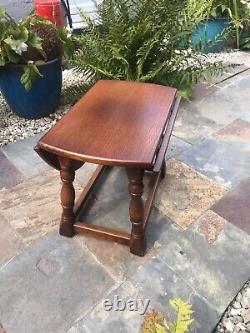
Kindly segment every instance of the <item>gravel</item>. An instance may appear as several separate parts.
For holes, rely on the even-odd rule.
[[[11,111],[0,93],[0,148],[10,142],[16,142],[32,136],[40,132],[46,131],[50,128],[68,111],[71,106],[67,101],[67,97],[62,96],[62,102],[57,109],[56,112],[47,117],[35,120],[28,120],[17,116]],[[237,64],[244,64],[250,67],[250,57],[248,52],[232,51],[231,52],[215,54],[211,54],[206,57],[208,62],[220,61]],[[79,75],[79,73],[75,74],[73,70],[63,70],[63,93],[70,86],[85,81],[83,76]]]
[[[215,333],[250,333],[250,280],[249,280],[235,298],[229,307],[226,311],[217,328]]]
[[[0,102],[1,113],[0,126],[0,148],[10,142],[16,142],[35,135],[36,134],[47,130],[53,126],[56,122],[58,120],[68,111],[69,107],[68,105],[64,106],[60,106],[55,113],[43,118],[35,120],[28,120],[20,117],[11,112],[3,99],[1,97]]]

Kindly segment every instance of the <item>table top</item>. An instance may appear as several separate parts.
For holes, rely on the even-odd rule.
[[[176,89],[154,84],[123,81],[100,80],[83,96],[61,120],[46,134],[38,141],[38,147],[58,155],[93,163],[108,165],[112,165],[144,167],[148,167],[152,166],[159,142],[175,100],[176,94]]]

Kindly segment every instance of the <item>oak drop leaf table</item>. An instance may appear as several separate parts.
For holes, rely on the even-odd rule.
[[[180,101],[176,89],[155,84],[120,81],[100,80],[78,101],[64,117],[39,140],[35,149],[40,156],[50,165],[59,171],[62,180],[61,201],[63,209],[60,226],[60,235],[71,237],[76,233],[86,233],[106,238],[128,245],[132,253],[141,256],[145,255],[146,245],[146,238],[145,233],[155,193],[159,182],[165,175],[165,156]],[[77,216],[103,171],[110,166],[117,166],[126,168],[129,184],[130,201],[129,212],[132,225],[131,234],[91,224],[85,224],[77,220]],[[75,204],[75,192],[73,184],[76,170],[86,162],[98,164],[97,168]],[[143,191],[143,178],[145,170],[151,173],[150,188],[147,199],[144,204],[142,197]]]

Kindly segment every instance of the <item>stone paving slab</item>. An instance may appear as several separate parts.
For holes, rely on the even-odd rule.
[[[205,140],[199,144],[192,147],[189,151],[181,153],[178,157],[178,159],[194,168],[210,178],[223,185],[230,188],[240,183],[240,181],[248,176],[250,168],[250,144],[245,142],[227,142],[219,140],[215,138],[211,138],[206,140]]]
[[[0,231],[1,229],[0,236],[0,263],[6,261],[11,258],[15,256],[21,249],[25,247],[25,245],[23,241],[19,235],[16,232],[9,224],[4,218],[4,217],[0,215]]]
[[[170,225],[167,231],[162,231],[159,237],[159,247],[156,256],[164,260],[168,266],[200,295],[209,301],[209,303],[219,310],[222,314],[237,292],[249,278],[250,266],[249,258],[250,238],[247,234],[226,221],[224,221],[225,225],[223,230],[221,230],[216,241],[210,245],[207,240],[201,232],[200,227],[202,220],[199,220],[185,231],[181,232],[174,225]]]
[[[59,224],[61,213],[60,196],[61,186],[59,172],[53,170],[48,172],[27,180],[13,188],[0,191],[0,209],[1,213],[14,230],[18,233],[26,244],[28,244],[34,240],[53,230],[59,226]],[[76,181],[76,189],[78,194],[81,188]]]
[[[200,116],[205,118],[215,123],[216,127],[213,130],[216,130],[217,127],[223,127],[230,123],[234,120],[238,118],[239,114],[238,101],[236,100],[227,100],[222,93],[223,89],[221,89],[213,94],[206,97],[200,101],[191,104],[189,109],[192,113],[194,109]]]
[[[240,183],[240,184],[221,199],[213,205],[212,210],[221,216],[226,219],[237,227],[243,230],[250,235],[250,196],[249,198],[250,190],[250,178],[248,178]]]
[[[81,236],[76,236],[78,240],[82,245],[82,246],[86,246],[100,264],[104,266],[115,281],[119,282],[119,283],[123,281],[129,276],[141,265],[148,261],[148,259],[152,256],[152,252],[148,248],[147,254],[142,258],[134,255],[130,253],[129,248],[130,247],[109,241],[95,238],[90,236],[86,236],[80,235]]]
[[[0,189],[3,188],[10,188],[21,182],[23,180],[23,176],[22,175],[15,167],[6,157],[0,150]]]
[[[170,217],[176,223],[182,227],[185,228],[213,204],[224,192],[224,188],[201,175],[187,166],[175,160],[168,160],[167,176],[160,186],[155,204],[164,214]],[[125,231],[130,232],[131,228],[131,224],[129,220],[128,208],[127,177],[125,171],[120,168],[115,168],[107,172],[100,185],[96,188],[89,204],[79,216],[79,220],[88,223],[92,223]],[[133,271],[135,266],[141,265],[153,255],[155,242],[157,247],[158,233],[168,228],[168,223],[160,224],[154,209],[150,217],[148,227],[148,246],[147,255],[143,258],[137,258],[130,254],[127,247],[113,243],[110,243],[90,237],[79,236],[79,240],[87,246],[101,264],[106,266],[118,282],[129,276]],[[147,176],[145,181],[147,191]]]
[[[195,323],[192,326],[190,333],[211,333],[218,320],[220,315],[218,311],[209,305],[207,301],[200,297],[182,278],[177,275],[163,262],[157,258],[153,258],[144,265],[140,266],[131,279],[127,280],[123,285],[115,290],[104,299],[113,301],[116,296],[125,301],[132,299],[141,299],[144,303],[147,299],[150,301],[148,311],[153,310],[161,311],[174,319],[174,313],[169,304],[169,300],[178,297],[190,302],[193,306]],[[138,306],[138,311],[130,311],[127,309],[124,311],[105,311],[102,300],[98,306],[70,329],[67,333],[78,333],[82,332],[89,333],[95,332],[97,333],[108,332],[113,333],[117,332],[128,333],[137,333],[141,332],[141,325],[143,321],[143,306]]]
[[[185,141],[173,135],[172,135],[170,140],[168,150],[167,148],[166,160],[167,160],[179,154],[184,151],[188,151],[187,150],[192,147],[192,145]]]
[[[223,229],[224,229],[226,221],[220,216],[216,214],[211,210],[208,210],[202,215],[200,217],[197,221],[198,224],[199,222],[199,226],[198,231],[202,234],[203,234],[209,244],[212,244],[217,241],[218,238]]]
[[[90,163],[85,163],[81,168],[76,171],[76,173],[75,177],[79,184],[81,184],[82,187],[84,187],[87,183],[92,174],[95,170],[97,166],[97,165]]]
[[[170,222],[166,219],[162,219],[157,209],[153,207],[147,227],[147,248],[146,255],[142,257],[135,256],[129,252],[129,248],[126,246],[88,236],[81,235],[77,236],[78,240],[82,245],[87,247],[101,264],[106,267],[106,268],[117,282],[121,282],[132,275],[137,269],[139,267],[147,262],[154,255],[158,245],[158,241],[162,232],[166,232],[170,226]],[[117,213],[120,219],[117,223],[123,221],[123,217],[118,211]],[[129,223],[128,219],[126,217],[128,213],[127,211],[125,215],[125,220]],[[103,216],[101,210],[98,215]],[[107,219],[111,219],[109,213]]]
[[[224,187],[216,183],[205,177],[186,165],[174,159],[170,159],[167,163],[167,173],[165,178],[161,183],[159,187],[155,202],[155,206],[165,215],[182,228],[186,228],[198,217],[218,200],[225,192]],[[113,228],[128,232],[131,230],[131,225],[128,212],[129,204],[129,197],[127,191],[127,177],[125,171],[119,168],[115,168],[107,172],[100,185],[96,188],[91,200],[79,217],[80,220],[86,223],[93,223],[99,225]],[[98,247],[95,241],[87,241],[92,249]],[[146,198],[148,179],[146,174],[145,181],[145,191],[144,199]],[[98,253],[103,252],[97,249]],[[151,217],[149,223],[151,225]]]
[[[249,67],[245,62],[245,57],[246,53],[242,52],[238,52],[238,53],[235,59],[235,54],[231,54],[232,56],[231,58],[226,61],[228,61],[233,65],[237,65],[228,69],[227,67],[226,72],[225,72],[221,74],[217,75],[210,81],[209,82],[212,86],[216,85],[217,86],[221,83],[223,83],[232,80],[237,80],[239,75],[244,75],[244,73],[248,71]],[[239,61],[241,57],[242,61]],[[233,61],[230,60],[234,59],[233,60]]]
[[[198,83],[196,84],[195,84],[192,90],[192,92],[191,101],[195,101],[196,102],[211,94],[212,94],[219,90],[220,89],[216,86],[215,85],[211,85],[211,83]],[[189,102],[186,103],[189,104]],[[185,101],[184,102],[185,104]]]
[[[20,141],[16,143],[11,143],[7,145],[2,148],[3,153],[4,153],[15,167],[26,177],[32,177],[38,175],[51,169],[38,155],[34,150],[34,146],[35,146],[37,142],[44,133],[40,133],[34,136]]]
[[[231,123],[214,134],[214,137],[225,141],[238,141],[250,143],[250,122],[245,121],[241,119],[237,119]]]
[[[220,94],[221,90],[218,91],[203,98],[203,99],[190,103],[185,103],[183,107],[180,108],[173,132],[174,135],[190,143],[195,144],[210,136],[215,132],[224,127],[239,117],[239,107],[236,101],[229,101]]]
[[[239,65],[241,66],[234,67],[229,75],[224,78],[224,76],[221,77],[218,81],[213,83],[213,87],[221,88],[225,88],[225,87],[230,85],[233,84],[239,80],[240,80],[245,77],[248,77],[250,73],[249,66],[245,65]]]
[[[210,135],[215,131],[219,130],[221,127],[213,121],[201,116],[198,112],[194,110],[190,110],[189,108],[182,107],[179,109],[173,132],[173,134],[177,137],[182,139],[191,144],[195,144]]]
[[[125,170],[121,168],[114,168],[105,170],[105,172],[95,189],[88,203],[85,207],[83,212],[79,215],[79,220],[86,222],[84,223],[95,224],[125,231],[130,232],[131,226],[129,219],[128,210],[129,206],[128,183]]]
[[[100,225],[106,227],[113,228],[127,232],[131,232],[131,225],[129,215],[129,204],[130,198],[128,192],[128,181],[125,169],[123,168],[111,168],[106,170],[99,183],[95,188],[89,201],[79,215],[79,220],[86,223]],[[147,191],[150,178],[150,173],[145,173],[144,180],[144,190],[143,199],[145,200],[147,196]]]
[[[246,75],[248,76],[243,77],[239,80],[234,80],[234,82],[228,86],[220,90],[219,94],[223,99],[228,101],[228,102],[237,104],[237,109],[236,107],[235,113],[239,113],[237,118],[241,118],[244,120],[250,121],[249,105],[250,101],[250,96],[249,92],[250,84],[250,75]],[[214,94],[217,95],[219,93]]]
[[[100,185],[95,187],[94,192],[89,201],[89,203],[81,213],[78,219],[85,223],[94,224],[128,232],[129,234],[131,231],[131,223],[129,217],[129,197],[127,188],[128,184],[127,176],[125,170],[121,168],[114,168],[106,171],[99,184]],[[94,255],[99,262],[106,267],[115,280],[121,282],[132,273],[133,273],[136,268],[148,260],[152,253],[150,250],[153,246],[155,239],[152,237],[148,239],[148,250],[146,256],[142,258],[135,256],[131,254],[128,247],[113,242],[109,242],[91,237],[87,236],[79,236],[79,241],[87,246],[87,247]],[[152,218],[150,218],[149,225],[154,224],[154,216],[152,213]],[[146,174],[145,179],[147,183],[148,178]]]
[[[107,272],[95,261],[91,253],[79,244],[75,238],[71,239],[60,237],[57,233],[53,233],[34,243],[9,263],[0,267],[1,280],[0,289],[0,304],[1,322],[6,332],[11,333],[59,333],[66,332],[78,318],[88,311],[113,288],[114,282]]]
[[[236,119],[241,118],[245,120],[250,120],[249,112],[247,112],[249,103],[249,92],[250,80],[249,71],[245,71],[240,75],[235,76],[230,79],[223,82],[224,87],[216,87],[212,86],[206,90],[213,93],[204,94],[201,87],[198,87],[196,95],[205,96],[202,98],[196,98],[191,103],[185,102],[178,115],[174,130],[175,135],[191,143],[197,143],[201,140],[211,135],[220,128],[224,127]]]
[[[177,224],[182,228],[185,229],[205,211],[211,207],[226,191],[224,187],[214,182],[183,163],[175,159],[170,159],[167,164],[167,171],[165,179],[160,183],[158,192],[157,193],[155,201],[155,206],[159,209],[161,213],[167,216],[172,221]],[[186,154],[189,156],[189,149]]]

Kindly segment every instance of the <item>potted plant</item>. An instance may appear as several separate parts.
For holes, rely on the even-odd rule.
[[[66,32],[62,29],[58,29],[50,22],[40,17],[32,15],[17,23],[10,18],[2,7],[0,10],[0,90],[13,112],[22,117],[30,119],[38,118],[46,116],[52,113],[58,104],[60,98],[62,83],[62,69],[61,62],[67,43]]]
[[[200,25],[194,33],[192,37],[193,43],[195,46],[200,41],[204,42],[205,41],[210,40],[212,45],[204,48],[204,52],[220,52],[225,46],[228,41],[225,32],[227,31],[234,35],[236,48],[239,49],[244,43],[244,38],[249,38],[249,33],[244,33],[244,31],[248,25],[250,20],[250,2],[247,0],[214,0],[211,9],[210,16],[207,21]],[[232,41],[232,38],[228,39]],[[223,38],[223,34],[225,35]],[[230,36],[228,33],[228,37]]]
[[[223,0],[211,0],[210,3],[210,7],[206,19],[198,25],[196,29],[193,32],[191,37],[192,43],[193,48],[200,47],[204,53],[210,53],[221,52],[225,48],[226,40],[226,33],[230,27],[230,22],[228,18],[224,15],[219,15],[223,13],[222,12],[221,4]]]
[[[226,43],[226,39],[223,34],[229,29],[230,23],[228,19],[222,17],[217,19],[209,18],[198,26],[192,34],[192,43],[193,47],[200,47],[204,53],[214,53],[221,52],[225,47]]]

